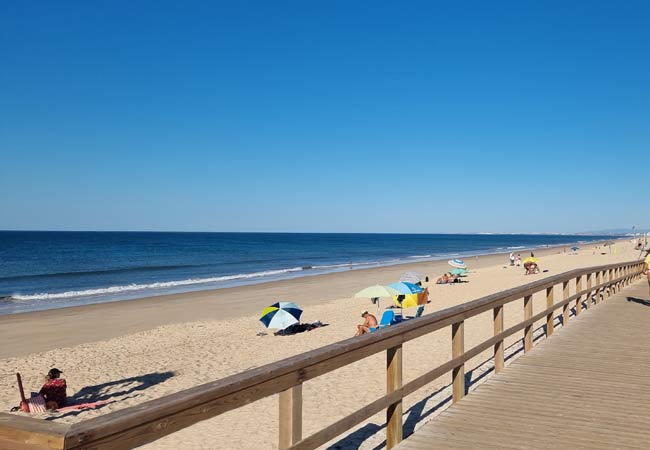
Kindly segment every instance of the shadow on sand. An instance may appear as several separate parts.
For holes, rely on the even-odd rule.
[[[134,393],[145,390],[153,386],[164,382],[174,376],[174,372],[168,371],[166,372],[157,372],[108,382],[91,386],[86,386],[73,395],[68,397],[68,405],[72,405],[84,403],[89,403],[101,401],[107,401],[108,403],[94,407],[95,410],[100,409],[114,402],[110,400],[118,401],[139,396]],[[72,410],[60,415],[49,417],[46,420],[60,419],[64,417],[77,415],[85,410]]]

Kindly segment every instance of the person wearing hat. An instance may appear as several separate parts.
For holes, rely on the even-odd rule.
[[[62,371],[56,368],[51,368],[46,377],[47,381],[42,386],[39,392],[45,400],[47,409],[54,410],[59,408],[65,406],[67,398],[67,393],[66,391],[67,387],[66,380],[59,377]]]

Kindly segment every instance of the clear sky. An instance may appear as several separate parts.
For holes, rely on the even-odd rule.
[[[198,2],[186,1],[13,1],[0,3],[0,229],[101,230],[412,232],[565,232],[650,225],[647,172],[650,160],[650,2],[544,1],[455,2],[261,1]]]

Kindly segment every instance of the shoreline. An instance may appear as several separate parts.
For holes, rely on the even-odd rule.
[[[57,348],[104,340],[153,329],[160,326],[209,320],[230,320],[257,314],[266,306],[276,301],[287,300],[298,302],[307,312],[312,307],[333,302],[339,299],[352,297],[354,293],[372,284],[386,284],[397,280],[401,274],[407,271],[416,271],[430,277],[432,285],[438,276],[450,269],[445,259],[335,272],[242,286],[145,297],[141,298],[0,315],[0,335],[3,345],[0,349],[0,358],[45,351]],[[507,263],[505,256],[508,252],[464,257],[471,271]],[[538,257],[560,253],[571,244],[534,249]],[[582,246],[590,250],[605,241],[594,241]],[[74,333],[65,330],[66,323],[74,327]],[[41,331],[37,334],[33,333],[34,328]],[[626,239],[619,239],[612,242],[620,242]]]
[[[187,295],[242,287],[266,285],[270,283],[354,271],[359,271],[406,265],[443,262],[453,258],[467,259],[472,258],[533,251],[540,252],[545,250],[576,245],[596,245],[602,242],[624,240],[626,237],[612,237],[611,239],[592,241],[573,241],[559,244],[504,247],[478,251],[459,251],[439,255],[411,256],[403,256],[377,261],[352,261],[348,263],[339,263],[328,266],[308,266],[269,270],[278,273],[267,276],[255,276],[256,272],[222,276],[231,280],[217,282],[205,281],[201,279],[158,281],[153,284],[179,284],[167,287],[148,287],[144,285],[139,289],[132,288],[133,285],[110,286],[89,288],[89,291],[109,291],[113,289],[123,288],[122,292],[116,292],[112,295],[107,293],[77,297],[73,295],[65,296],[76,292],[66,292],[17,294],[0,297],[0,301],[6,300],[17,306],[17,311],[11,311],[7,305],[0,304],[0,316],[37,312],[110,303],[130,301],[177,295]],[[60,305],[54,300],[46,296],[51,296],[60,301]],[[193,281],[186,284],[180,284],[185,281]],[[9,311],[3,311],[2,307],[6,308]]]

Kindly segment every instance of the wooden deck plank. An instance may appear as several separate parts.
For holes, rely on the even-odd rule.
[[[646,281],[640,281],[622,290],[596,306],[571,319],[567,327],[558,327],[552,336],[537,343],[531,351],[514,361],[499,374],[492,376],[469,395],[421,427],[396,448],[402,450],[416,450],[493,448],[542,450],[550,447],[578,449],[620,449],[633,450],[650,448],[650,384],[647,379],[650,368],[650,345],[646,345],[650,328],[650,307],[628,300],[628,296],[650,301]]]

